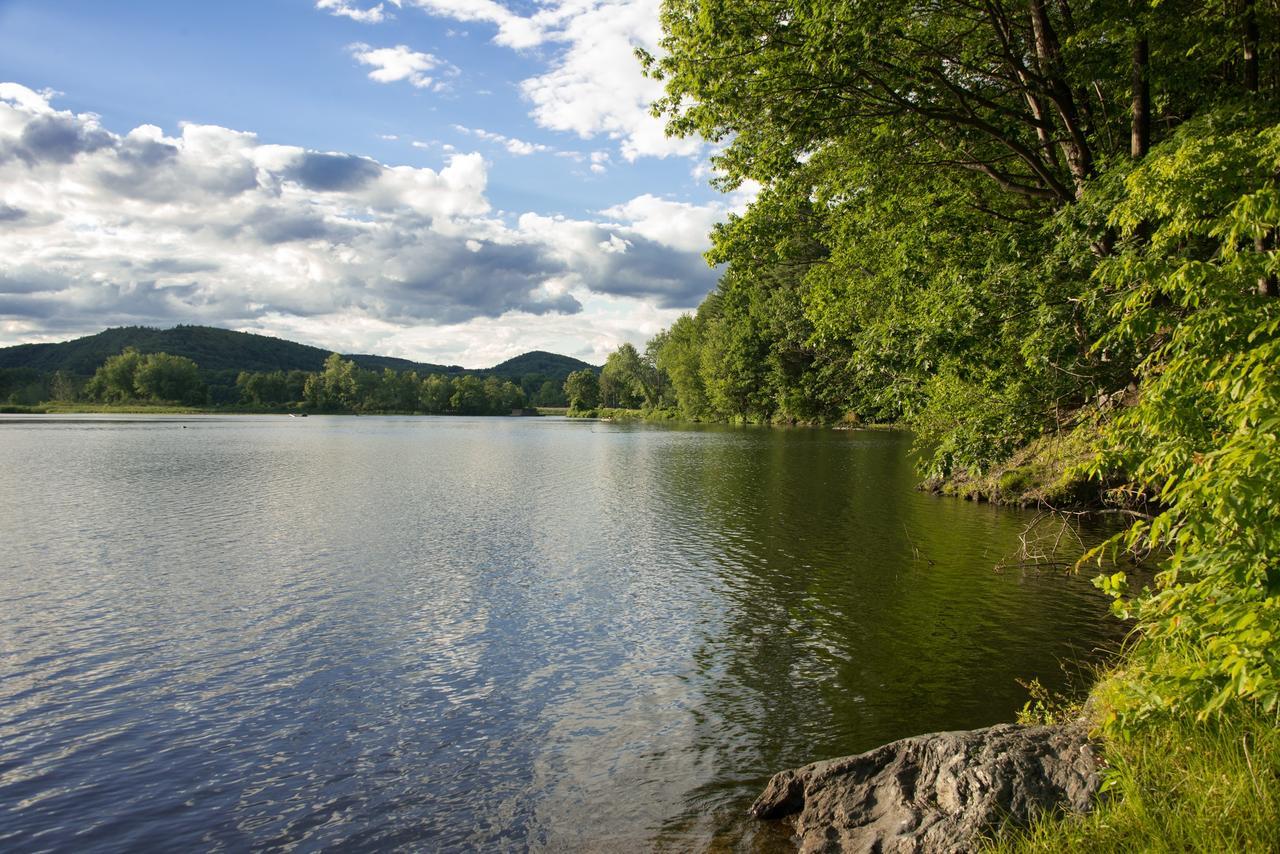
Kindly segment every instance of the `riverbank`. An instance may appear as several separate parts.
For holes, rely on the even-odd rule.
[[[51,403],[28,406],[12,405],[0,406],[0,414],[60,415],[75,414],[136,414],[169,415],[226,414],[230,413],[247,414],[273,414],[284,410],[253,410],[154,404],[68,404]]]
[[[1278,851],[1280,842],[1280,719],[1253,706],[1241,706],[1201,723],[1178,715],[1101,743],[1105,764],[1103,797],[1090,813],[1080,816],[1046,815],[1034,821],[1029,828],[1013,831],[988,842],[987,849],[1004,854],[1027,853],[1146,851]]]
[[[1042,435],[1018,450],[1006,460],[980,473],[959,470],[947,478],[929,478],[921,486],[936,494],[978,501],[1027,507],[1037,506],[1052,509],[1075,509],[1102,506],[1107,503],[1104,486],[1088,477],[1083,470],[1097,454],[1100,433],[1095,423]]]
[[[1096,418],[1081,418],[1079,425],[1042,435],[1016,451],[1009,458],[981,473],[959,470],[946,478],[926,478],[919,486],[926,491],[939,495],[974,501],[1022,507],[1040,507],[1051,510],[1101,509],[1109,504],[1106,486],[1087,476],[1085,468],[1096,456],[1100,440],[1100,429]],[[572,418],[623,421],[706,423],[682,419],[678,411],[601,407],[587,410],[558,409],[554,412]],[[868,423],[847,419],[832,423],[781,421],[759,426],[823,428],[837,430],[910,430],[901,424]],[[540,412],[552,412],[539,407]]]
[[[48,403],[29,406],[19,405],[0,405],[0,414],[57,415],[90,414],[179,415],[294,415],[302,417],[309,415],[381,415],[396,416],[429,415],[434,414],[415,411],[378,411],[360,412],[353,410],[323,410],[292,407],[257,407],[250,405],[224,406],[193,406],[154,404],[135,404]],[[527,414],[505,413],[497,415],[484,414],[484,417],[534,417]],[[540,407],[536,415],[564,414],[564,410],[544,412]],[[439,415],[461,415],[466,413],[445,412]]]
[[[965,851],[978,849],[999,854],[1056,854],[1064,852],[1280,851],[1280,798],[1275,783],[1280,770],[1280,720],[1249,707],[1210,722],[1196,723],[1185,718],[1138,730],[1121,739],[1092,739],[1077,707],[1064,720],[997,725],[979,730],[938,733],[902,739],[859,755],[828,760],[775,774],[750,810],[761,819],[787,821],[802,853],[888,850]]]

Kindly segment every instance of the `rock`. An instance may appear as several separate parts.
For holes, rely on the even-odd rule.
[[[931,734],[903,739],[859,755],[820,762],[776,774],[749,810],[758,818],[771,819],[794,815],[801,852],[898,852],[915,854],[973,851],[981,838],[1007,823],[1026,825],[1035,813],[1053,808],[1087,813],[1098,790],[1100,760],[1083,727],[1031,727],[1003,724],[984,729]]]

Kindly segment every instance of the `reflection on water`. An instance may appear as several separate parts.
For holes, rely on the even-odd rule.
[[[1014,548],[1028,515],[917,494],[903,436],[883,433],[710,428],[693,430],[537,419],[263,418],[0,420],[0,849],[15,850],[322,848],[541,850],[783,848],[785,833],[744,820],[743,811],[772,771],[922,732],[1005,721],[1026,699],[1017,677],[1062,683],[1062,659],[1086,659],[1118,632],[1085,578],[991,569]]]

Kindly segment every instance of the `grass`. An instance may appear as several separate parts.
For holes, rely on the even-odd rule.
[[[61,403],[52,402],[39,405],[39,411],[49,414],[204,414],[220,413],[226,410],[210,407],[194,407],[178,405],[150,404],[142,404],[136,403],[124,404]]]
[[[631,409],[604,407],[599,407],[594,409],[584,410],[566,410],[565,413],[568,417],[619,421],[624,420],[660,420],[664,417],[661,411],[650,411],[639,409]]]
[[[1103,752],[1108,764],[1103,802],[1088,816],[1045,816],[1023,831],[1013,832],[991,843],[989,850],[1009,854],[1016,852],[1207,852],[1280,852],[1280,718],[1255,707],[1238,707],[1201,724],[1190,719],[1177,719],[1146,725],[1139,731],[1105,741]]]

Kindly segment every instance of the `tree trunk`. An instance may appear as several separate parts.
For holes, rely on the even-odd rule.
[[[1131,145],[1131,157],[1135,160],[1140,160],[1148,153],[1150,142],[1150,119],[1149,50],[1149,44],[1145,32],[1139,32],[1135,38],[1133,47],[1132,66]]]
[[[1257,293],[1262,296],[1273,297],[1280,296],[1280,283],[1275,275],[1264,275],[1257,280]],[[1276,234],[1273,229],[1267,235],[1255,238],[1255,248],[1260,254],[1275,250]]]
[[[1244,84],[1248,91],[1255,93],[1259,91],[1259,44],[1260,38],[1255,9],[1255,0],[1243,0],[1243,38]]]
[[[1092,154],[1081,122],[1075,99],[1064,75],[1058,39],[1052,25],[1044,0],[1030,0],[1030,16],[1037,58],[1041,73],[1047,84],[1049,98],[1054,105],[1067,132],[1067,137],[1061,141],[1061,147],[1076,187],[1077,197],[1082,192],[1085,181],[1092,175],[1093,167]]]

